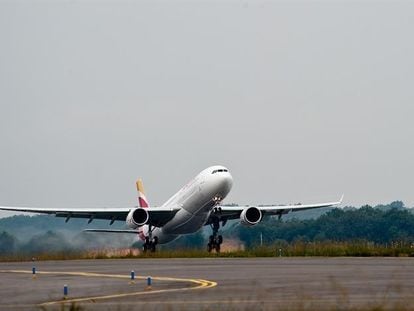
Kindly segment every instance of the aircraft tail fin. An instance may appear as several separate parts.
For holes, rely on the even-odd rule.
[[[136,182],[136,184],[138,195],[138,202],[139,206],[143,208],[148,207],[149,207],[149,203],[145,195],[143,184],[142,180],[140,179],[139,178]]]

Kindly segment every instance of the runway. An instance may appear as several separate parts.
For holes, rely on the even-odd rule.
[[[31,279],[32,262],[12,263],[0,263],[0,310],[30,310],[42,308],[48,310],[61,310],[61,303],[68,305],[75,303],[87,310],[111,310],[115,309],[132,310],[139,306],[146,310],[210,310],[214,309],[235,310],[285,310],[344,309],[353,307],[368,308],[379,306],[392,310],[400,306],[402,310],[414,309],[414,259],[408,258],[221,258],[207,258],[205,259],[136,259],[102,260],[48,261],[34,263],[38,272],[36,279]],[[67,300],[63,300],[63,284],[68,284],[69,290]],[[137,276],[134,284],[130,284],[129,276],[132,269]],[[152,277],[151,290],[147,289],[146,280],[147,275]]]

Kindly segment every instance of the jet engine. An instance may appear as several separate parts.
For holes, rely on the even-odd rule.
[[[148,222],[149,218],[149,214],[147,210],[143,208],[138,208],[130,210],[126,219],[126,222],[129,228],[134,229],[144,225]]]
[[[248,226],[252,226],[257,224],[261,221],[262,217],[262,212],[256,207],[248,207],[244,209],[240,215],[240,220],[242,224]]]

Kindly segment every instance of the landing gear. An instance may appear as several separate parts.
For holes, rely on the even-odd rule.
[[[156,250],[156,246],[158,243],[158,239],[159,238],[155,237],[152,239],[151,239],[148,237],[146,237],[143,247],[143,251],[144,253],[149,252],[155,252]]]
[[[221,235],[215,235],[217,236],[211,235],[209,238],[209,242],[207,246],[207,248],[208,252],[212,252],[214,250],[218,253],[220,253],[221,245],[223,241],[223,239]]]
[[[143,247],[143,252],[145,253],[149,251],[150,252],[155,252],[156,250],[156,246],[158,243],[158,237],[156,236],[152,238],[152,230],[150,226],[149,235],[150,236],[145,237],[145,241]]]
[[[214,221],[212,225],[213,234],[211,236],[210,234],[208,245],[207,243],[207,248],[208,252],[212,252],[214,250],[218,253],[220,253],[221,245],[223,242],[223,237],[220,235],[218,235],[218,231],[220,226],[218,219],[217,221]]]

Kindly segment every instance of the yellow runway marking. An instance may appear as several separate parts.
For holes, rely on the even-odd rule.
[[[116,294],[99,296],[85,297],[61,300],[46,302],[39,305],[41,306],[45,306],[62,303],[82,302],[109,299],[119,298],[142,295],[161,293],[167,293],[172,292],[211,288],[217,286],[216,282],[206,280],[198,279],[172,278],[173,277],[152,277],[153,280],[168,281],[191,283],[195,284],[197,286],[171,289],[165,289],[145,291],[140,291],[120,294]],[[40,271],[35,274],[58,275],[69,275],[74,276],[95,277],[116,278],[129,279],[129,275],[111,274],[107,274],[84,272],[64,272]],[[32,271],[22,270],[0,270],[0,273],[21,273],[32,274]],[[147,276],[135,276],[136,279],[141,279],[145,280]]]

